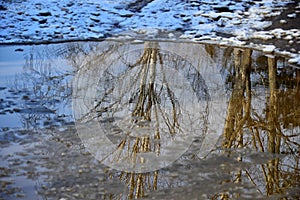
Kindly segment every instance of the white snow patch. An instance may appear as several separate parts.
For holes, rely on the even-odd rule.
[[[274,51],[276,47],[273,45],[263,45],[262,51],[266,53],[270,53]]]
[[[185,32],[181,38],[200,40],[206,40],[208,37],[218,41],[218,37],[214,37],[216,31],[227,34],[231,34],[236,36],[225,42],[233,42],[243,44],[237,40],[250,38],[253,32],[254,37],[268,39],[275,37],[285,37],[284,33],[277,32],[273,34],[260,32],[255,32],[272,24],[262,19],[267,16],[275,16],[281,13],[276,7],[284,5],[290,1],[280,1],[266,0],[259,2],[255,2],[249,8],[244,5],[249,5],[249,0],[233,1],[229,0],[219,1],[200,0],[196,2],[194,1],[170,0],[154,0],[141,9],[141,11],[134,13],[128,9],[128,5],[137,0],[104,0],[100,1],[92,0],[83,1],[79,0],[53,0],[49,1],[33,0],[29,1],[6,1],[2,4],[8,9],[5,11],[0,11],[0,43],[8,43],[13,41],[24,42],[39,40],[51,40],[51,37],[58,37],[64,39],[77,39],[100,38],[107,34],[117,34],[132,30],[140,30],[138,34],[143,34],[152,37],[159,36],[154,32],[149,32],[149,28],[172,31],[173,30],[179,30]],[[288,33],[294,37],[299,37],[299,30]],[[222,6],[228,8],[229,12],[217,12]],[[43,19],[48,19],[43,25],[39,23]],[[295,12],[289,16],[296,17]],[[168,38],[175,38],[171,34]],[[145,31],[140,31],[143,29],[148,29]]]
[[[289,63],[293,64],[297,64],[300,65],[300,55],[295,54],[291,56],[293,57],[289,59],[288,62]]]
[[[219,17],[223,17],[231,19],[235,17],[237,15],[234,13],[229,12],[225,12],[217,13],[212,11],[208,13],[205,13],[201,14],[202,16],[207,17],[214,19],[218,18]]]
[[[267,40],[275,38],[273,37],[275,36],[269,33],[271,32],[267,31],[257,31],[259,32],[254,32],[252,36],[252,38]]]

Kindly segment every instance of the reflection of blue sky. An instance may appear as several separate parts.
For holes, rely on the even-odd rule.
[[[1,46],[0,49],[0,86],[2,86],[2,87],[6,85],[8,81],[12,81],[15,75],[15,74],[20,73],[25,62],[24,59],[24,53],[21,51],[15,51],[15,49],[20,48],[20,47],[12,46]],[[21,47],[23,49],[24,47]],[[25,48],[29,48],[27,47],[25,47]]]
[[[71,121],[72,112],[68,95],[71,89],[67,85],[72,79],[71,72],[67,74],[67,71],[72,71],[72,67],[63,58],[59,58],[56,54],[56,45],[52,45],[50,50],[48,46],[42,45],[36,46],[0,46],[0,98],[2,101],[0,104],[0,128],[28,128],[32,126],[42,127],[47,125],[64,123],[63,120]],[[33,57],[32,64],[28,64],[28,58]],[[16,49],[22,49],[22,51],[16,51]],[[16,113],[14,109],[18,110]]]
[[[23,59],[23,54],[25,54],[21,51],[15,51],[16,49],[20,49],[20,48],[24,49],[28,49],[29,46],[0,46],[0,62],[13,62],[22,61]]]
[[[18,114],[12,113],[14,114],[10,114],[0,115],[0,132],[2,128],[13,128],[20,127],[21,121],[19,117],[18,118]],[[0,96],[1,98],[3,97],[1,96]]]

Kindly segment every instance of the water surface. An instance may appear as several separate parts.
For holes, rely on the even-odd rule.
[[[299,199],[299,179],[300,69],[296,66],[290,66],[284,57],[244,48],[232,47],[222,47],[210,44],[173,43],[169,42],[122,42],[107,41],[96,43],[70,43],[32,46],[1,46],[0,75],[0,131],[1,159],[0,163],[1,199],[129,199],[136,198],[159,199]],[[153,161],[145,173],[133,173],[135,169],[141,172],[147,161]],[[96,124],[92,129],[81,128],[82,122]],[[107,149],[113,150],[111,155],[103,154]],[[102,143],[104,135],[109,143]],[[124,168],[124,163],[130,164],[135,163]],[[106,148],[103,144],[112,145]]]

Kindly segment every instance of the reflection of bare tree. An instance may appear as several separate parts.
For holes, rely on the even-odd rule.
[[[292,148],[299,148],[299,143],[291,140],[291,138],[295,136],[288,135],[284,133],[284,129],[281,124],[281,120],[283,122],[285,117],[291,114],[297,114],[293,112],[291,113],[287,113],[282,119],[279,114],[280,107],[286,107],[279,104],[278,99],[279,90],[278,90],[276,77],[277,75],[277,65],[276,58],[272,57],[268,57],[268,63],[269,85],[270,94],[269,99],[269,104],[266,115],[267,131],[268,135],[267,139],[267,151],[275,154],[279,154],[286,148],[290,150],[290,153],[294,153]],[[282,165],[286,165],[279,158],[273,159],[269,161],[267,165],[262,166],[264,173],[265,171],[266,189],[266,195],[278,194],[283,193],[286,188],[288,184],[293,185],[296,183],[299,178],[299,155],[295,155],[295,166],[292,167],[296,170],[296,174],[290,171],[286,171]],[[296,87],[291,90],[297,90],[297,84]]]
[[[261,195],[283,194],[290,187],[297,187],[299,180],[299,105],[299,70],[288,70],[282,60],[274,56],[267,57],[249,49],[231,48],[226,48],[223,52],[212,46],[206,46],[206,50],[215,61],[224,65],[224,70],[228,75],[232,91],[227,110],[227,116],[225,125],[223,146],[232,156],[236,149],[253,149],[269,156],[268,161],[264,161],[250,167],[231,171],[232,179],[227,180],[239,186],[245,183],[250,183],[255,186]],[[165,77],[164,70],[167,58],[175,58],[161,53],[157,43],[146,42],[143,51],[131,51],[122,62],[115,62],[119,65],[115,69],[111,61],[106,63],[108,67],[99,78],[98,86],[104,86],[98,91],[100,95],[91,111],[96,113],[103,129],[109,130],[105,133],[117,147],[117,152],[123,152],[113,158],[121,163],[123,157],[130,158],[132,162],[143,162],[137,154],[142,153],[155,152],[157,156],[161,153],[162,143],[181,133],[180,125],[182,114],[181,110],[182,106],[176,97]],[[114,172],[112,176],[126,183],[128,188],[128,198],[139,198],[159,188],[160,171],[148,173]],[[94,59],[86,60],[80,62],[76,61],[77,65],[86,65],[96,66],[103,61],[106,55],[114,54],[115,49],[111,47],[102,54],[95,53]],[[186,77],[190,77],[190,85],[195,92],[205,94],[205,88],[200,87],[206,84],[201,81],[200,74],[186,72]],[[233,194],[227,191],[225,186],[224,192],[214,197],[223,199],[236,198],[240,197],[239,191]],[[242,155],[237,158],[242,163],[249,162],[249,157]],[[182,60],[176,60],[174,69],[183,68]],[[216,61],[220,52],[225,56],[225,60]],[[166,113],[162,110],[164,105],[168,105],[170,109]],[[127,116],[126,120],[120,122],[120,117]],[[116,194],[108,198],[119,198]],[[266,99],[265,97],[265,88],[268,88]],[[122,109],[127,106],[126,110],[122,114]],[[259,58],[261,62],[252,61]],[[233,64],[229,66],[230,62],[233,58]],[[199,100],[204,95],[198,95]],[[163,105],[163,101],[169,102]],[[285,153],[285,158],[281,157]]]
[[[175,137],[181,134],[189,135],[184,131],[193,119],[193,113],[188,113],[194,110],[193,105],[201,100],[205,102],[209,97],[205,83],[197,69],[196,69],[184,59],[174,54],[168,53],[161,51],[157,42],[145,42],[143,51],[137,50],[129,51],[125,53],[121,52],[121,56],[117,58],[115,62],[105,61],[107,63],[97,80],[99,85],[96,102],[92,106],[90,111],[96,113],[99,121],[107,137],[116,145],[116,149],[113,155],[114,162],[119,163],[130,161],[134,165],[139,165],[146,162],[144,157],[139,155],[156,155],[158,158],[161,152],[162,145],[166,146],[173,141]],[[134,198],[142,197],[150,191],[156,190],[158,186],[158,171],[143,173],[121,172],[118,176],[128,185],[129,191],[128,198]],[[89,113],[84,113],[83,120],[89,119]],[[197,116],[206,115],[199,110]],[[96,62],[93,60],[87,61],[87,63]],[[189,116],[188,120],[183,116]],[[178,77],[185,77],[177,80]],[[152,152],[155,154],[146,154]],[[102,61],[97,57],[98,61]],[[194,100],[190,98],[196,97]]]
[[[231,157],[236,152],[242,152],[237,158],[239,163],[256,162],[260,164],[252,164],[249,168],[230,169],[231,179],[223,181],[241,187],[245,183],[251,183],[258,191],[262,195],[284,194],[289,188],[298,187],[300,178],[299,171],[300,83],[300,70],[290,68],[276,56],[255,55],[256,52],[248,49],[228,48],[223,52],[215,47],[207,45],[206,49],[210,56],[217,62],[217,55],[221,52],[226,55],[222,63],[227,71],[232,89],[228,107],[225,128],[223,133],[224,137],[223,146]],[[121,162],[124,155],[133,162],[145,162],[137,154],[152,152],[160,156],[164,141],[171,140],[177,135],[182,133],[183,107],[167,78],[166,69],[168,59],[175,60],[172,64],[172,70],[182,72],[199,100],[210,99],[200,75],[183,61],[174,56],[163,54],[157,43],[146,42],[143,51],[131,51],[129,55],[135,58],[112,69],[108,68],[99,79],[99,84],[104,86],[103,90],[93,109],[97,115],[103,129],[107,129],[107,135],[116,145],[119,151],[125,153],[114,159]],[[58,117],[55,112],[56,106],[67,100],[70,94],[68,77],[73,73],[63,73],[40,55],[32,54],[27,60],[24,72],[17,82],[23,92],[24,110],[18,110],[28,123],[28,127],[36,124],[42,118]],[[150,193],[164,187],[169,189],[169,183],[161,184],[165,170],[148,173],[116,172],[107,172],[110,178],[120,180],[127,185],[128,191],[126,195],[129,199],[143,197]],[[58,53],[71,63],[75,71],[86,65],[91,66],[90,70],[118,50],[117,45],[108,45],[104,48],[96,45],[85,46],[79,43],[69,44]],[[240,198],[241,193],[229,191],[225,185],[221,192],[213,197],[221,199]],[[253,149],[268,157],[261,161],[253,160],[243,153],[242,149]],[[118,117],[125,105],[129,105],[123,114],[130,119],[121,124]],[[185,185],[188,181],[179,179],[177,187],[182,185],[194,189],[195,185]],[[199,173],[198,167],[185,177],[193,179],[193,175]],[[123,198],[116,193],[107,195],[108,199]],[[261,62],[252,62],[256,57]],[[214,166],[220,164],[216,162],[208,166]],[[168,112],[164,111],[164,106],[168,107]],[[218,174],[213,181],[218,182]],[[233,64],[229,66],[230,61],[233,57]],[[118,86],[122,89],[113,92]],[[294,194],[295,198],[299,198],[299,194]],[[126,130],[121,134],[120,128]],[[207,191],[215,191],[213,187]],[[107,67],[113,62],[107,62]],[[210,173],[217,173],[212,169]],[[63,179],[60,173],[59,180]],[[260,91],[262,84],[264,88]],[[172,180],[167,178],[166,182]]]
[[[239,170],[234,174],[233,182],[249,181],[257,187],[258,191],[267,195],[278,194],[283,194],[290,187],[299,187],[299,153],[299,136],[296,132],[299,127],[299,122],[297,101],[298,85],[299,84],[298,77],[299,70],[294,70],[289,77],[290,81],[286,82],[287,78],[283,79],[285,82],[280,81],[277,77],[280,70],[277,65],[278,62],[275,56],[267,56],[265,66],[257,66],[261,70],[266,69],[266,72],[260,72],[261,74],[265,73],[269,79],[261,82],[268,82],[269,94],[267,101],[266,108],[262,109],[263,105],[257,105],[253,100],[252,95],[257,91],[252,91],[250,86],[251,55],[251,51],[246,49],[242,51],[234,49],[234,70],[233,89],[229,103],[224,132],[224,139],[223,146],[228,149],[233,148],[253,148],[262,152],[266,152],[278,155],[284,152],[288,155],[284,158],[278,158],[270,159],[267,163],[260,166],[261,168],[251,169],[257,171],[253,174],[248,170]],[[221,199],[227,199],[231,196],[227,193],[221,194]],[[260,178],[264,176],[265,188],[261,186],[262,179]],[[237,159],[242,162],[242,156]],[[241,176],[245,174],[248,180]],[[281,76],[285,76],[282,69]],[[262,176],[256,175],[258,171]]]
[[[172,106],[172,115],[167,115],[161,106],[160,101],[162,100],[160,94],[164,88],[156,85],[155,81],[157,74],[158,62],[161,68],[163,68],[163,59],[160,53],[157,42],[146,42],[144,51],[140,58],[136,62],[129,65],[130,70],[137,68],[136,77],[134,80],[139,83],[138,91],[133,93],[131,98],[134,103],[133,109],[130,114],[132,118],[130,123],[135,124],[142,129],[137,131],[142,135],[132,138],[129,134],[118,143],[118,150],[125,150],[131,154],[132,162],[136,162],[138,152],[139,153],[154,152],[158,155],[160,154],[160,144],[161,134],[167,134],[160,127],[165,124],[169,131],[170,135],[175,134],[180,130],[177,120],[178,111],[178,106],[176,102],[171,89],[170,89],[166,80],[164,80],[166,87],[167,94]],[[120,177],[121,180],[125,181],[129,189],[128,199],[143,197],[146,191],[157,190],[158,171],[154,172],[142,173],[135,173],[121,172]],[[150,127],[150,123],[154,123],[154,127]],[[143,129],[144,127],[149,127],[149,129]],[[130,82],[130,84],[134,84],[134,82]],[[143,163],[143,159],[139,162]],[[161,70],[162,73],[165,70]]]

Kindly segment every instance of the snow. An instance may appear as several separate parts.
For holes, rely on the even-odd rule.
[[[262,29],[270,25],[270,23],[262,20],[265,15],[279,15],[280,11],[272,12],[273,9],[284,5],[289,1],[282,1],[278,2],[269,0],[260,2],[255,2],[250,4],[248,0],[242,0],[238,2],[230,0],[220,1],[211,1],[203,0],[193,1],[171,0],[155,0],[148,4],[139,11],[132,12],[128,6],[136,0],[105,0],[99,1],[91,0],[87,1],[73,0],[54,0],[50,1],[32,0],[30,1],[7,1],[0,3],[8,10],[0,10],[0,43],[23,42],[28,42],[38,40],[42,41],[55,39],[68,40],[77,39],[100,38],[136,29],[149,28],[154,28],[171,31],[178,30],[185,31],[188,39],[190,31],[196,31],[196,35],[202,36],[212,34],[216,31],[231,34],[237,32],[236,30],[242,30],[246,32],[252,32],[257,29]]]
[[[292,58],[291,58],[287,61],[292,64],[296,64],[300,65],[300,56],[298,55],[293,55]]]
[[[270,53],[274,51],[276,47],[273,45],[263,45],[263,52],[268,53]]]
[[[278,28],[268,31],[263,31],[273,23],[265,19],[268,17],[280,15],[285,5],[292,0],[285,0],[280,1],[270,0],[258,1],[240,0],[240,1],[228,0],[154,0],[137,10],[131,6],[137,0],[104,0],[100,1],[92,0],[83,1],[79,0],[52,0],[48,1],[36,0],[28,1],[0,1],[0,44],[19,43],[33,43],[57,41],[88,40],[92,39],[94,40],[106,38],[140,39],[145,38],[156,38],[161,39],[163,34],[164,39],[179,40],[188,40],[196,42],[209,40],[214,42],[218,42],[222,45],[234,45],[241,46],[246,44],[245,40],[252,39],[261,39],[265,41],[276,39],[284,39],[290,44],[299,44],[300,30],[296,29],[285,30]],[[275,46],[265,46],[257,45],[266,52],[272,52],[276,51]],[[287,18],[293,18],[297,17],[297,13],[287,13]],[[297,56],[291,57],[290,62],[299,63]],[[289,22],[283,19],[279,23],[284,24]],[[228,35],[227,37],[220,37],[219,34]]]

